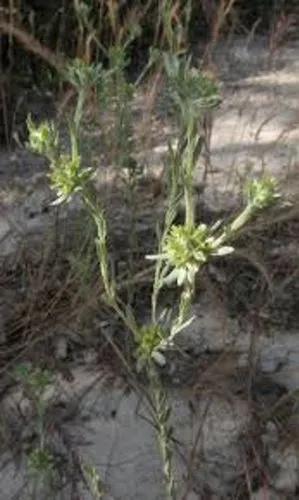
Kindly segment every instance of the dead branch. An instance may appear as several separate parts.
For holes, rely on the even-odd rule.
[[[18,43],[24,47],[28,51],[32,53],[38,57],[42,59],[60,73],[62,72],[66,65],[66,61],[63,57],[56,54],[47,47],[42,44],[32,35],[25,29],[21,26],[17,26],[3,20],[0,20],[0,33],[8,35],[14,37]]]

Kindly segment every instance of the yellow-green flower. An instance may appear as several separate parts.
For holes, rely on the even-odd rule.
[[[255,179],[249,183],[247,187],[247,191],[248,205],[254,209],[259,210],[265,209],[274,203],[281,196],[278,192],[278,187],[276,179],[271,177],[265,178],[259,180]]]
[[[171,229],[169,234],[162,249],[162,254],[154,256],[150,256],[151,259],[161,259],[166,260],[170,267],[174,268],[165,280],[168,284],[175,280],[179,286],[186,282],[192,283],[196,274],[199,270],[207,261],[210,256],[220,255],[224,255],[232,252],[234,248],[225,246],[218,246],[217,239],[213,235],[213,228],[210,228],[203,223],[198,226],[190,226],[182,225],[178,226],[174,225]]]
[[[38,125],[34,124],[30,116],[29,116],[27,120],[27,124],[29,133],[29,144],[32,151],[39,154],[44,155],[47,157],[52,157],[53,153],[58,150],[58,141],[59,139],[57,130],[54,123],[46,121],[43,122]]]
[[[138,372],[145,366],[149,363],[154,360],[161,365],[165,363],[164,357],[160,351],[159,353],[159,347],[163,342],[166,338],[166,332],[158,325],[147,325],[140,328],[138,333],[137,342],[138,345],[136,350],[137,366]]]
[[[61,155],[52,166],[52,170],[49,175],[51,183],[51,187],[55,190],[58,196],[57,200],[53,203],[58,204],[69,200],[73,194],[83,189],[86,183],[90,180],[92,169],[88,168],[83,169],[81,166],[81,160],[80,156],[76,156],[73,158],[68,155]]]

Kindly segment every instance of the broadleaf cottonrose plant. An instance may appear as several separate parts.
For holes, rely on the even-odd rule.
[[[165,363],[165,350],[172,345],[177,334],[189,325],[192,320],[190,310],[195,291],[195,278],[205,264],[213,257],[219,257],[233,252],[233,248],[229,245],[230,240],[242,227],[262,210],[273,204],[279,197],[276,182],[271,178],[255,180],[248,184],[246,191],[246,207],[230,224],[217,224],[211,227],[195,221],[194,193],[195,171],[202,144],[198,123],[204,110],[208,110],[219,102],[219,97],[216,87],[191,67],[189,60],[171,58],[165,60],[179,128],[177,146],[169,149],[170,177],[167,204],[163,229],[160,234],[157,255],[147,256],[156,261],[152,298],[152,317],[150,325],[139,325],[130,307],[126,306],[121,299],[110,266],[107,239],[107,224],[104,210],[91,185],[92,171],[82,166],[80,135],[86,91],[92,85],[97,85],[100,80],[101,68],[95,68],[90,72],[76,63],[69,77],[78,90],[77,106],[70,126],[71,154],[61,154],[59,146],[59,138],[55,125],[45,122],[37,126],[28,120],[30,145],[32,150],[47,157],[50,163],[50,182],[58,197],[57,202],[69,202],[74,194],[78,193],[95,223],[97,230],[96,242],[99,260],[99,267],[105,293],[103,297],[133,335],[138,369],[145,369],[151,385],[157,421],[157,430],[161,447],[168,493],[168,498],[174,499],[174,476],[172,472],[169,414],[166,392],[161,382],[157,366]],[[157,312],[159,301],[159,292],[164,284],[174,283],[181,288],[177,307],[173,308],[165,325]],[[185,213],[185,223],[179,225],[175,223],[180,199],[184,199]]]

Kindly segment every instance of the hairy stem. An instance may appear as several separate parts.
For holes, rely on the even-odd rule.
[[[167,498],[170,500],[176,500],[176,494],[173,464],[173,456],[171,444],[172,438],[172,428],[170,424],[170,414],[171,410],[169,405],[166,391],[163,387],[155,366],[151,364],[148,369],[148,373],[150,384],[150,388],[153,400],[157,430],[157,438],[163,465],[163,471],[166,489]]]
[[[134,316],[125,312],[125,307],[121,305],[121,301],[117,295],[115,282],[113,280],[110,275],[107,242],[107,230],[106,221],[103,209],[100,205],[95,203],[94,198],[90,191],[85,188],[83,195],[84,202],[88,211],[94,220],[97,228],[97,248],[100,267],[100,272],[102,279],[108,305],[113,309],[124,324],[134,336],[136,339],[138,332],[138,328]]]

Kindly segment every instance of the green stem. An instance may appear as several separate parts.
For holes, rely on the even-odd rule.
[[[79,156],[80,146],[80,128],[83,115],[83,110],[86,98],[87,93],[85,88],[83,88],[78,91],[78,97],[75,111],[74,116],[69,128],[70,132],[71,146],[72,158],[75,158]]]
[[[195,292],[195,281],[194,279],[192,283],[185,283],[184,288],[181,294],[180,300],[178,317],[175,326],[177,328],[179,327],[187,320],[190,313],[192,302],[193,297]]]
[[[167,394],[161,383],[159,375],[154,365],[150,364],[148,368],[148,373],[154,408],[157,430],[157,438],[163,465],[163,470],[167,496],[168,500],[176,500],[176,494],[173,464],[173,454],[171,445],[172,437],[172,428],[170,425],[170,407],[168,401]]]
[[[182,195],[181,180],[181,158],[178,157],[178,152],[174,153],[170,145],[169,148],[169,154],[170,170],[167,194],[167,207],[164,219],[164,225],[162,234],[158,237],[158,254],[162,253],[165,240],[177,215],[179,203]],[[169,266],[164,263],[162,259],[158,259],[156,265],[151,302],[152,308],[152,320],[153,324],[157,324],[157,305],[160,291],[163,285],[163,281],[169,270]]]
[[[253,207],[249,204],[248,204],[238,217],[234,220],[230,226],[230,230],[232,234],[236,232],[243,228],[249,221],[252,218],[253,214]]]
[[[254,214],[254,210],[252,205],[248,204],[245,208],[236,218],[223,232],[216,240],[215,243],[217,247],[221,247],[225,243],[234,235],[239,231],[250,221]]]
[[[184,186],[185,206],[186,213],[185,220],[185,224],[188,226],[193,226],[195,217],[194,194],[194,177],[197,160],[200,152],[201,146],[200,138],[198,135],[197,129],[191,119],[189,126],[186,129],[182,136],[187,138],[187,143],[181,154],[182,158]]]
[[[129,283],[132,283],[133,278],[135,269],[135,257],[138,251],[138,245],[137,222],[137,210],[138,208],[136,204],[136,191],[135,187],[137,182],[135,178],[129,180],[129,184],[126,185],[127,194],[126,196],[127,204],[129,211],[129,235],[128,240],[129,246],[128,269]],[[128,293],[128,304],[132,305],[134,298],[134,286],[129,285],[127,289]],[[132,175],[134,176],[134,172]]]
[[[75,112],[74,119],[75,131],[76,137],[79,137],[80,133],[80,128],[81,122],[83,115],[83,111],[84,105],[86,98],[86,90],[87,89],[83,88],[79,90],[78,98]]]
[[[195,222],[194,190],[194,174],[197,156],[196,151],[198,145],[196,128],[191,123],[189,129],[186,133],[188,138],[185,152],[186,156],[186,160],[184,180],[185,215],[185,225],[188,227],[193,227]],[[176,325],[179,326],[185,322],[190,311],[195,289],[195,278],[193,278],[192,283],[186,282],[180,298],[179,311],[178,317]]]
[[[115,312],[136,339],[138,335],[138,327],[134,317],[124,312],[124,308],[121,307],[120,300],[117,296],[115,284],[110,275],[109,269],[106,222],[103,210],[101,206],[96,204],[93,199],[93,194],[85,188],[82,196],[88,211],[94,219],[97,229],[97,244],[98,256],[100,267],[100,271],[105,291],[107,303]]]
[[[185,208],[185,222],[186,226],[192,227],[194,224],[194,213],[193,192],[193,188],[192,183],[188,181],[185,186],[184,188]]]

